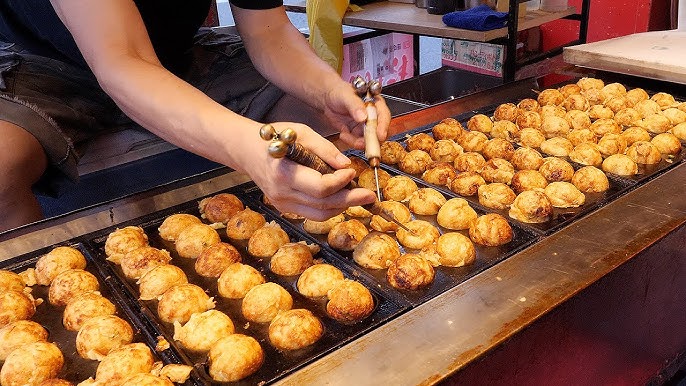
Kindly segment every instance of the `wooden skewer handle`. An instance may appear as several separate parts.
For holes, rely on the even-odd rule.
[[[368,160],[370,160],[370,164],[372,159],[376,159],[377,167],[381,152],[380,145],[377,134],[377,112],[373,102],[366,103],[367,119],[364,128],[365,151],[365,155]]]
[[[297,163],[311,168],[316,170],[322,174],[327,174],[334,173],[335,170],[315,154],[296,142],[290,145],[286,154],[286,157]]]

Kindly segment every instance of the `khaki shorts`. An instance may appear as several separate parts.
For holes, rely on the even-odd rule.
[[[48,169],[35,188],[39,192],[59,196],[60,187],[68,180],[78,181],[77,163],[87,142],[99,134],[138,126],[125,115],[99,86],[93,74],[88,70],[53,59],[30,54],[15,45],[0,41],[0,119],[13,123],[27,130],[41,143],[49,161]],[[195,46],[187,53],[188,66],[178,75],[219,103],[235,112],[255,120],[261,120],[285,93],[264,79],[253,66],[239,37],[205,29],[196,36]]]

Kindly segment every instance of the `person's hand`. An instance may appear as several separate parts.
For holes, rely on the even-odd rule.
[[[352,85],[346,82],[342,81],[334,87],[328,90],[324,100],[324,113],[330,121],[334,128],[340,131],[340,138],[343,142],[356,149],[364,149],[364,140],[363,135],[364,123],[367,118],[367,112],[361,98],[356,94]],[[377,134],[379,141],[383,141],[387,138],[387,133],[391,118],[391,113],[387,106],[383,97],[378,94],[375,98],[375,104],[377,111]]]
[[[342,212],[351,206],[363,205],[374,202],[375,196],[371,190],[358,188],[350,190],[344,187],[356,176],[354,170],[347,168],[351,161],[338,150],[336,146],[305,125],[291,122],[278,122],[272,124],[278,133],[287,128],[293,128],[298,134],[297,142],[313,152],[336,170],[334,173],[323,175],[313,169],[296,163],[286,158],[275,159],[267,153],[268,144],[256,133],[248,138],[247,148],[243,149],[244,170],[261,189],[269,200],[279,211],[297,214],[313,220],[323,221]]]

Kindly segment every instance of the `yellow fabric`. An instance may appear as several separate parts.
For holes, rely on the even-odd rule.
[[[306,11],[310,35],[309,42],[319,57],[325,61],[340,73],[342,72],[343,48],[342,19],[349,5],[349,0],[306,0]]]

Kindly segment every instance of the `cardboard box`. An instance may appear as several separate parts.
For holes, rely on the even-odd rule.
[[[412,34],[390,33],[384,35],[346,44],[343,48],[343,59],[342,78],[350,82],[358,75],[366,79],[377,79],[385,86],[414,76],[414,48]]]
[[[501,45],[443,38],[442,41],[442,65],[449,66],[487,75],[496,76],[502,76],[503,72],[504,55],[505,47]]]

